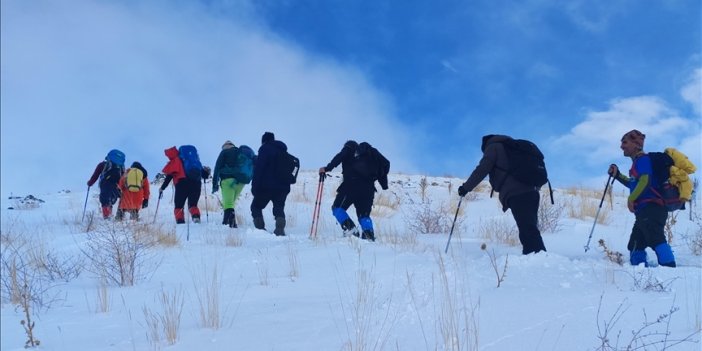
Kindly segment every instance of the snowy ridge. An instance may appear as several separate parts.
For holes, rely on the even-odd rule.
[[[82,272],[68,282],[57,280],[49,291],[58,298],[49,307],[35,312],[35,334],[44,350],[567,350],[593,350],[602,348],[604,336],[613,350],[635,345],[647,349],[700,350],[702,262],[687,243],[700,236],[700,221],[686,211],[677,214],[672,244],[680,268],[629,267],[626,246],[634,216],[627,211],[622,187],[614,187],[612,206],[607,199],[601,213],[607,222],[597,224],[589,252],[583,250],[594,218],[571,218],[570,214],[599,203],[602,189],[555,189],[555,203],[562,208],[557,232],[543,233],[548,253],[521,256],[521,248],[496,241],[493,231],[514,226],[510,213],[503,213],[496,198],[490,198],[487,185],[463,200],[448,254],[443,254],[449,230],[417,235],[418,220],[439,213],[438,228],[450,227],[458,200],[456,189],[464,179],[391,174],[389,191],[378,191],[373,212],[378,241],[374,243],[344,237],[329,210],[341,174],[334,171],[325,183],[317,240],[308,239],[318,177],[314,172],[301,172],[286,203],[287,238],[253,229],[248,209],[251,199],[248,185],[237,203],[238,230],[223,226],[215,195],[200,200],[204,223],[175,226],[170,189],[164,193],[153,228],[176,235],[177,245],[149,247],[142,278],[132,286],[105,285],[87,267],[91,264],[80,251],[89,248],[91,235],[81,221],[85,191],[33,194],[45,203],[17,206],[17,199],[2,199],[3,260],[21,237],[58,257],[83,259]],[[160,293],[179,294],[183,302],[176,342],[171,346],[162,334],[158,341],[147,335],[150,329],[144,310],[159,314],[164,308],[158,297]],[[24,311],[8,301],[4,284],[0,326],[2,350],[22,350],[27,337],[20,323]],[[203,326],[201,306],[207,289],[217,297],[218,328]],[[625,265],[618,265],[607,258],[597,243],[602,238],[611,251],[622,252]],[[154,220],[157,191],[153,192],[149,207],[141,212],[142,225]],[[87,217],[97,210],[97,193],[90,192]],[[272,229],[273,220],[269,206],[264,211],[267,228]],[[109,308],[100,312],[100,295],[108,297]],[[631,334],[643,328],[645,322],[652,323],[636,337]],[[674,311],[660,323],[651,322]],[[353,208],[348,213],[356,220]]]

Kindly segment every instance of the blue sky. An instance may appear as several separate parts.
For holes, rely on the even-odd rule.
[[[554,186],[602,185],[608,164],[617,163],[625,169],[629,163],[618,148],[620,135],[634,127],[647,134],[646,150],[678,147],[700,166],[701,84],[701,6],[699,1],[439,1],[124,1],[78,0],[72,1],[6,0],[1,3],[1,180],[3,195],[82,188],[95,165],[112,147],[124,150],[129,161],[140,160],[152,174],[160,170],[166,160],[162,150],[172,145],[193,144],[199,148],[204,163],[212,165],[225,139],[258,148],[263,131],[273,131],[301,160],[303,168],[314,169],[327,163],[347,139],[365,140],[378,147],[392,162],[393,171],[432,175],[468,176],[480,158],[480,137],[485,134],[506,134],[535,141],[544,152]]]

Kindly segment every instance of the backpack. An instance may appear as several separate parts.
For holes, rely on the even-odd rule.
[[[377,180],[387,179],[387,174],[389,173],[390,163],[378,150],[366,142],[363,142],[358,145],[354,154],[354,158],[352,165],[353,170],[363,178],[370,179],[374,181]]]
[[[100,182],[111,179],[115,180],[115,184],[117,182],[124,172],[125,155],[122,151],[115,149],[110,150],[105,158],[105,164],[101,173],[100,178]]]
[[[652,172],[653,174],[652,187],[654,191],[662,200],[668,211],[685,210],[685,202],[690,200],[693,187],[688,175],[695,172],[696,168],[684,154],[673,148],[667,148],[662,152],[649,152],[648,155],[651,161]]]
[[[277,179],[286,184],[295,184],[296,180],[299,170],[300,166],[299,159],[286,151],[281,150],[278,155],[276,159],[275,172]]]
[[[137,192],[141,191],[144,175],[143,171],[135,167],[128,169],[126,174],[125,185],[128,191],[133,192]]]
[[[507,157],[509,165],[508,169],[503,169],[507,174],[523,184],[536,187],[540,187],[548,182],[548,177],[545,165],[543,154],[535,144],[527,140],[519,139],[508,139],[500,142],[504,147]]]
[[[187,178],[199,181],[202,177],[202,170],[203,168],[198,155],[197,150],[194,146],[190,145],[182,145],[179,149],[179,156],[183,163],[183,167]]]
[[[243,184],[248,184],[251,182],[253,174],[254,163],[256,156],[253,150],[249,147],[245,145],[241,145],[238,149],[237,154],[237,165],[233,175],[237,182]]]

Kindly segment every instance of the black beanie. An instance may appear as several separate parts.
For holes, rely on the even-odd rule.
[[[275,140],[274,134],[270,132],[266,132],[262,135],[261,142],[262,144],[266,143],[266,142]]]

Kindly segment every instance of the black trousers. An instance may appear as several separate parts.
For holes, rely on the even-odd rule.
[[[359,184],[347,182],[348,183],[342,183],[337,190],[337,194],[332,205],[332,209],[339,207],[346,210],[352,205],[354,205],[358,219],[366,217],[370,217],[373,203],[375,190],[372,183],[368,184]]]
[[[664,228],[668,214],[666,207],[653,203],[647,204],[636,213],[636,217],[627,247],[629,251],[639,250],[643,250],[647,247],[654,249],[658,245],[666,242]]]
[[[538,212],[540,195],[538,191],[534,191],[512,196],[508,201],[508,207],[510,208],[518,228],[520,241],[523,247],[523,254],[528,254],[546,250],[541,234],[538,228]]]
[[[266,207],[269,202],[273,202],[273,207],[272,211],[275,218],[280,217],[285,218],[285,211],[284,213],[285,202],[289,191],[280,191],[260,190],[254,196],[250,207],[252,216],[253,218],[262,217],[262,210]]]
[[[197,207],[201,193],[201,182],[186,178],[181,180],[175,185],[174,206],[177,209],[182,209],[184,206],[187,199],[188,204],[188,208]]]

